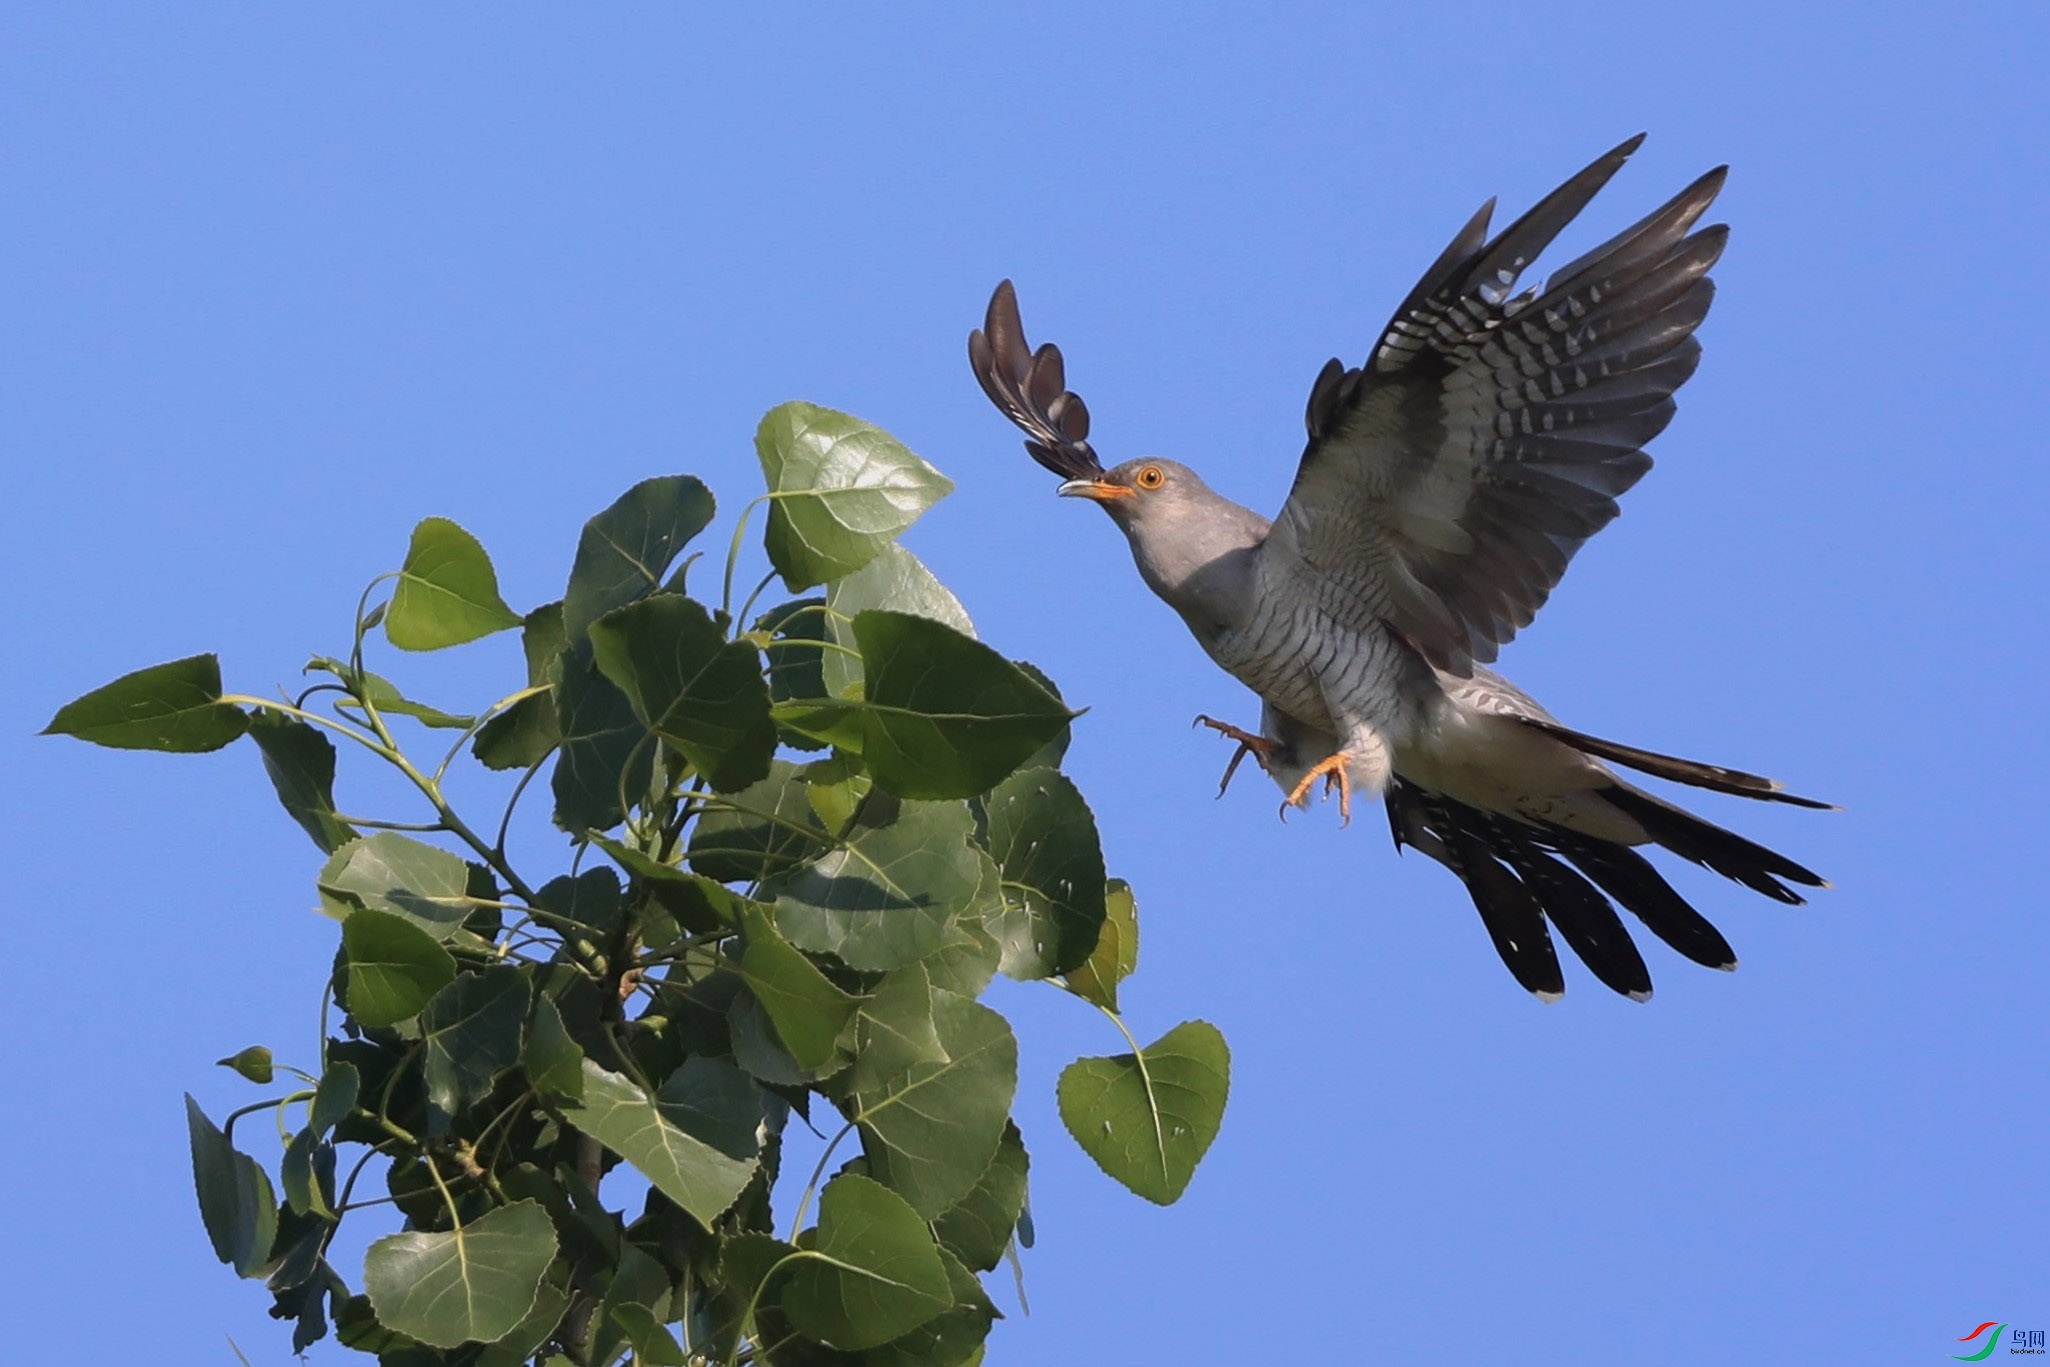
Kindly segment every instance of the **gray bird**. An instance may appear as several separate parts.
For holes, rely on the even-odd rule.
[[[1566,727],[1485,664],[1537,613],[1578,548],[1617,514],[1617,501],[1652,465],[1643,448],[1673,417],[1673,395],[1695,369],[1725,226],[1694,227],[1723,185],[1726,168],[1714,169],[1627,230],[1518,294],[1518,278],[1642,143],[1640,134],[1591,164],[1491,238],[1492,199],[1469,220],[1404,300],[1362,367],[1329,361],[1311,387],[1306,418],[1309,439],[1288,498],[1273,521],[1216,494],[1191,470],[1169,459],[1141,458],[1105,470],[1088,442],[1088,410],[1066,386],[1059,349],[1026,344],[1011,282],[1000,283],[968,350],[987,396],[1025,433],[1028,453],[1064,480],[1058,494],[1094,500],[1126,535],[1141,578],[1182,618],[1209,657],[1263,700],[1258,733],[1198,717],[1239,743],[1224,780],[1250,752],[1299,807],[1322,779],[1348,820],[1354,793],[1384,798],[1395,844],[1420,850],[1463,880],[1501,958],[1522,987],[1549,1001],[1565,989],[1547,921],[1604,984],[1639,1001],[1651,996],[1649,972],[1614,908],[1619,903],[1683,956],[1713,968],[1736,967],[1729,944],[1634,847],[1655,844],[1786,904],[1803,901],[1787,884],[1827,887],[1811,870],[1621,779],[1608,763],[1719,792],[1822,809],[1764,777],[1617,744]]]

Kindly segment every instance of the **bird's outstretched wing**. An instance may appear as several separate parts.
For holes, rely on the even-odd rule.
[[[1362,589],[1387,621],[1441,668],[1464,676],[1532,620],[1581,544],[1616,515],[1617,501],[1651,466],[1643,448],[1674,415],[1673,394],[1694,371],[1701,349],[1692,334],[1708,310],[1714,289],[1706,274],[1724,248],[1726,227],[1692,229],[1724,183],[1724,168],[1709,172],[1639,223],[1557,271],[1543,287],[1515,294],[1518,277],[1607,182],[1642,141],[1640,134],[1598,159],[1493,238],[1487,236],[1492,200],[1470,220],[1402,303],[1364,366],[1352,370],[1333,359],[1317,378],[1307,407],[1308,446],[1282,517],[1292,551],[1325,575]]]
[[[983,329],[971,332],[968,342],[970,364],[981,386],[993,403],[1026,434],[1025,448],[1042,466],[1068,479],[1099,475],[1105,470],[1088,441],[1089,415],[1081,398],[1065,388],[1063,359],[1057,347],[1049,342],[1034,352],[1025,341],[1012,282],[1007,279],[999,283],[989,304]]]

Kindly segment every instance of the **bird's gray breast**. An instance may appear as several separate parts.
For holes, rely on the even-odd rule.
[[[1213,659],[1266,701],[1304,725],[1339,734],[1364,720],[1383,730],[1404,731],[1428,689],[1428,669],[1382,622],[1375,603],[1377,585],[1364,575],[1357,584],[1341,573],[1321,572],[1290,553],[1256,555],[1252,564],[1248,611],[1237,625],[1197,636]]]

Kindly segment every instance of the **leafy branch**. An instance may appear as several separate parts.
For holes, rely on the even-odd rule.
[[[421,521],[398,568],[372,580],[357,603],[346,657],[314,657],[315,682],[290,700],[224,692],[217,658],[200,654],[128,674],[60,709],[47,730],[121,748],[200,753],[250,737],[285,810],[321,850],[318,901],[339,926],[340,951],[321,979],[318,1065],[302,1071],[253,1046],[220,1062],[263,1087],[282,1073],[305,1085],[233,1111],[220,1128],[187,1099],[200,1214],[218,1258],[268,1288],[298,1352],[325,1335],[391,1363],[741,1364],[810,1361],[970,1363],[998,1315],[979,1279],[1029,1244],[1027,1149],[1011,1114],[1019,1072],[1010,1024],[979,1000],[996,974],[1054,982],[1106,1011],[1132,1052],[1074,1062],[1057,1084],[1064,1125],[1108,1175],[1155,1202],[1179,1197],[1222,1120],[1229,1059],[1214,1028],[1189,1021],[1142,1048],[1117,1013],[1117,984],[1136,967],[1137,913],[1128,887],[1106,876],[1093,814],[1059,767],[1076,716],[1045,677],[978,641],[962,605],[894,538],[952,486],[882,430],[815,405],[786,404],[765,417],[756,440],[767,488],[737,519],[715,610],[687,593],[688,545],[714,521],[712,494],[689,475],[645,480],[585,525],[562,597],[521,615],[504,602],[483,545],[447,518]],[[418,702],[368,665],[377,630],[400,652],[449,648],[518,627],[527,678],[470,713]],[[428,812],[361,815],[336,805],[337,738],[405,778]],[[516,807],[545,771],[559,846],[521,851],[520,865],[563,870],[533,882],[508,853]],[[458,811],[445,784],[464,753],[510,786],[491,822]],[[327,1256],[348,1218],[397,1221],[366,1254],[358,1292]],[[235,1145],[234,1121],[267,1110],[285,1147],[275,1175]],[[732,614],[735,573],[756,503],[771,570]],[[818,1146],[779,1239],[774,1208],[788,1144]],[[607,1174],[624,1163],[652,1187],[638,1215],[606,1206]],[[401,722],[453,735],[416,760]],[[747,618],[775,580],[802,596]],[[359,1182],[381,1172],[386,1194],[358,1197]]]

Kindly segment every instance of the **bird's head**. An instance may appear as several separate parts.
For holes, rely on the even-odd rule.
[[[1176,462],[1152,456],[1127,462],[1105,471],[1067,480],[1056,490],[1060,496],[1086,498],[1099,504],[1128,534],[1140,526],[1163,526],[1187,515],[1188,508],[1216,497],[1194,472]]]
[[[1192,470],[1174,461],[1153,457],[1132,460],[1100,473],[1071,478],[1059,486],[1059,495],[1096,501],[1126,535],[1138,570],[1151,588],[1174,607],[1212,621],[1230,620],[1229,597],[1247,565],[1243,554],[1259,544],[1269,528],[1266,520],[1211,490]]]

